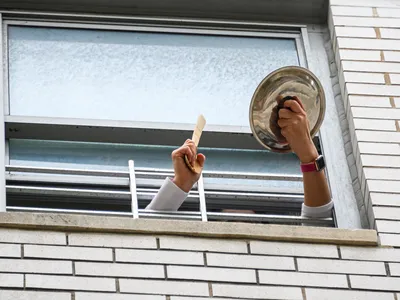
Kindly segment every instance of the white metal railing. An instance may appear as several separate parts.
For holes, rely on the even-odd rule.
[[[251,203],[283,203],[296,203],[299,207],[303,199],[303,195],[284,193],[248,192],[236,191],[226,191],[205,189],[204,178],[271,180],[302,181],[302,175],[286,175],[251,173],[204,171],[197,184],[190,193],[187,201],[198,202],[200,211],[178,211],[174,212],[164,211],[152,211],[139,208],[138,196],[142,199],[151,200],[157,192],[158,188],[142,188],[137,186],[138,180],[161,179],[173,176],[173,171],[166,169],[136,168],[132,159],[128,164],[128,171],[119,171],[75,169],[6,165],[6,177],[7,181],[6,188],[8,194],[59,195],[74,197],[107,198],[127,200],[131,202],[131,212],[122,212],[106,210],[88,210],[61,208],[51,208],[16,206],[7,206],[7,211],[22,211],[68,213],[74,213],[98,215],[129,216],[136,218],[157,218],[180,219],[208,221],[213,220],[281,223],[308,224],[327,226],[334,226],[334,218],[312,219],[282,214],[254,214],[207,211],[207,202],[228,198],[239,202],[248,201],[250,206],[246,209],[251,209]],[[96,178],[122,179],[121,184],[130,190],[109,190],[102,188],[79,188],[78,179],[74,187],[60,187],[50,186],[45,182],[46,186],[33,186],[32,182],[42,182],[36,177],[41,174],[68,175],[95,178],[90,181],[93,185],[97,182]]]

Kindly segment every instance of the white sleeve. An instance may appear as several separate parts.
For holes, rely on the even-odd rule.
[[[183,191],[179,187],[174,184],[170,178],[166,178],[163,184],[157,194],[152,200],[150,204],[145,208],[148,210],[173,211],[177,211],[189,194]]]
[[[330,202],[322,206],[315,207],[311,207],[307,206],[303,203],[302,208],[302,214],[301,212],[302,217],[315,218],[330,218],[332,215],[332,209],[334,205],[334,201],[330,201]]]

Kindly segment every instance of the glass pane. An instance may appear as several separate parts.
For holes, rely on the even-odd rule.
[[[299,64],[295,41],[291,39],[282,39],[180,34],[128,32],[44,28],[9,26],[9,37],[10,109],[13,115],[143,121],[186,123],[194,123],[199,113],[204,114],[209,124],[248,126],[248,108],[252,95],[260,81],[270,72],[280,67]]]
[[[118,144],[71,142],[30,140],[10,140],[10,163],[13,165],[67,168],[106,170],[127,170],[129,159],[134,159],[136,167],[161,168],[172,169],[171,152],[176,148],[165,146],[153,146]],[[244,150],[226,150],[206,148],[198,149],[207,156],[205,171],[250,172],[284,174],[300,174],[299,164],[296,156],[291,154],[278,154],[264,151]],[[207,179],[206,184],[250,185],[254,187],[264,188],[295,189],[301,192],[302,182],[242,180]]]

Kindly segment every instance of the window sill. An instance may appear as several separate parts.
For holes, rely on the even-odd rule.
[[[243,239],[318,243],[345,245],[372,246],[378,245],[377,234],[375,230],[355,230],[332,228],[301,226],[254,224],[234,222],[211,222],[189,221],[167,220],[135,219],[119,217],[64,214],[12,212],[0,213],[0,227],[26,229],[95,232],[129,233],[136,234],[171,235],[217,238]]]

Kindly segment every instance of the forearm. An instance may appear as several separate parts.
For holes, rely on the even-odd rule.
[[[309,207],[316,207],[325,205],[329,203],[331,199],[330,193],[325,175],[325,171],[321,170],[323,171],[317,172],[307,172],[303,173],[304,195],[304,204]]]

